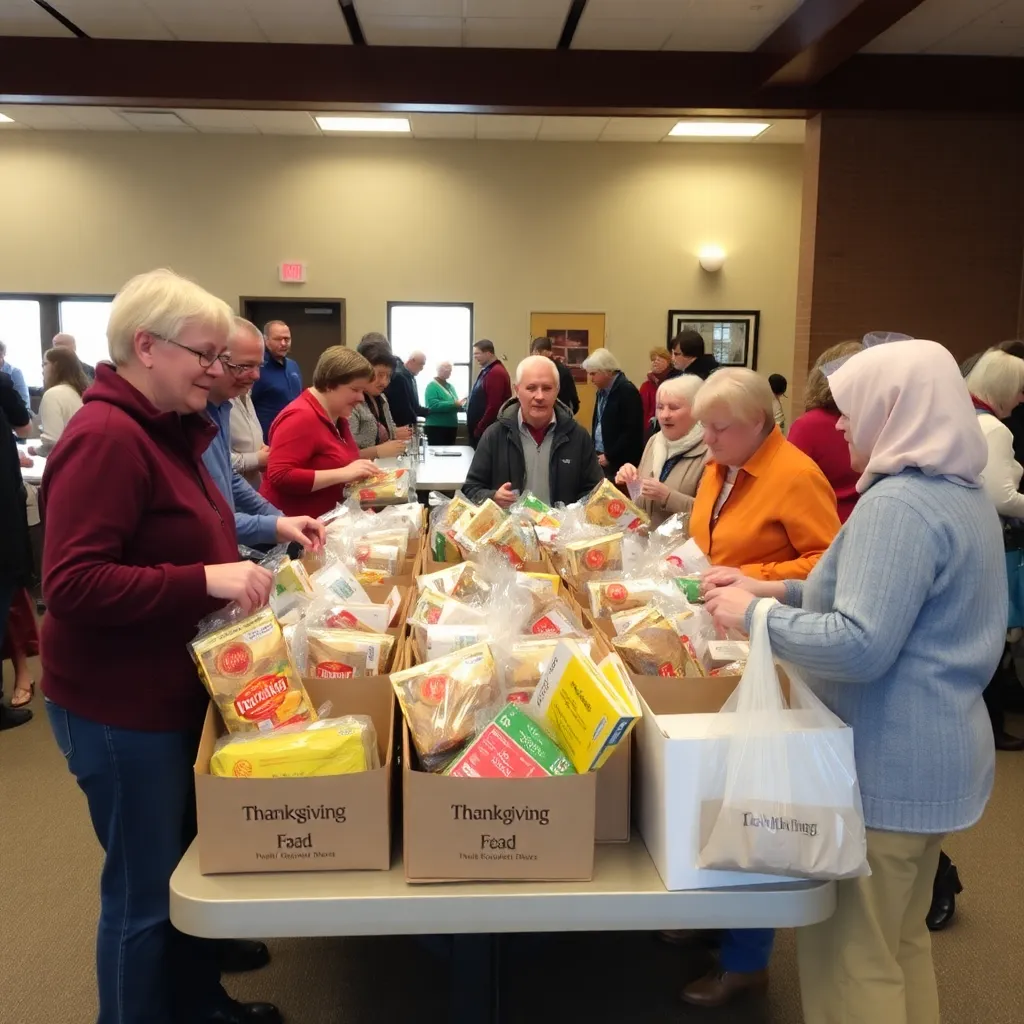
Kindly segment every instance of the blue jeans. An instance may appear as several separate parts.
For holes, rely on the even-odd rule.
[[[719,963],[722,970],[732,972],[747,973],[767,969],[773,947],[774,929],[728,929],[722,932],[719,956]]]
[[[110,727],[75,715],[47,700],[46,709],[54,736],[87,800],[94,831],[106,854],[101,877],[101,907],[96,950],[99,1003],[98,1024],[168,1024],[199,1019],[226,1001],[212,944],[177,932],[169,921],[169,879],[196,832],[193,769],[199,732],[146,732]]]

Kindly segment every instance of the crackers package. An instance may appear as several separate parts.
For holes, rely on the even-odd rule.
[[[585,587],[589,597],[591,612],[595,617],[609,618],[616,613],[630,610],[646,606],[656,597],[664,593],[664,585],[656,580],[639,580],[631,581],[615,579],[617,580],[590,580]]]
[[[594,525],[634,530],[650,526],[650,518],[643,510],[624,495],[609,480],[603,480],[594,489],[585,501],[584,508],[585,521]]]
[[[213,776],[264,779],[317,777],[357,773],[381,767],[375,730],[371,719],[364,716],[346,716],[339,718],[322,720],[300,730],[283,730],[274,734],[223,738],[218,742],[210,762],[210,771]]]
[[[387,670],[395,640],[390,634],[368,633],[345,629],[329,629],[313,627],[306,630],[305,675],[317,678],[345,679],[380,675]]]
[[[565,547],[566,567],[570,577],[579,582],[583,582],[598,574],[617,571],[621,571],[623,566],[622,549],[623,533],[615,533],[606,536],[581,540],[569,543]]]
[[[481,643],[453,654],[392,675],[391,680],[422,766],[426,771],[441,771],[486,722],[480,719],[499,704],[500,690],[495,663],[488,644]]]
[[[361,504],[374,504],[394,501],[408,497],[410,483],[408,470],[404,468],[387,469],[380,475],[347,485],[345,489],[345,497],[356,496]]]
[[[220,711],[229,733],[269,732],[279,727],[314,722],[317,716],[300,678],[293,667],[281,628],[271,609],[267,607],[246,618],[200,636],[190,645],[202,679]]]

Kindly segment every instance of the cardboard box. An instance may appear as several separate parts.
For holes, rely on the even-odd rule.
[[[788,877],[733,871],[708,870],[696,867],[700,844],[702,805],[707,794],[701,788],[716,774],[720,774],[723,786],[728,736],[707,737],[704,732],[716,724],[717,714],[738,683],[738,677],[692,678],[688,679],[636,676],[632,679],[640,695],[644,713],[634,730],[636,746],[636,789],[637,826],[667,890],[706,889],[793,881]],[[693,728],[689,737],[670,739],[656,721],[658,715],[693,715]]]
[[[453,778],[418,770],[407,726],[403,725],[403,857],[406,880],[413,883],[485,880],[591,880],[593,873],[595,822],[596,774],[527,779],[483,779]]]
[[[631,791],[632,731],[607,762],[595,773],[597,786],[596,795],[595,841],[599,843],[625,843],[631,839]]]
[[[200,873],[206,874],[249,872],[358,869],[389,870],[391,845],[390,810],[394,728],[397,703],[387,676],[342,680],[305,680],[315,707],[331,700],[331,715],[360,714],[373,718],[382,768],[356,774],[306,779],[238,779],[212,776],[208,770],[216,741],[225,733],[222,721],[213,703],[208,709],[195,768]],[[398,657],[405,657],[402,641]]]

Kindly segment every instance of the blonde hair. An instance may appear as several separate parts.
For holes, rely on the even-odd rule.
[[[588,372],[594,371],[612,373],[621,370],[618,361],[611,351],[603,347],[595,350],[582,362],[582,368]]]
[[[649,359],[653,360],[657,358],[663,359],[666,363],[671,363],[671,355],[666,347],[654,347],[649,352]]]
[[[695,374],[684,374],[677,377],[669,379],[661,383],[657,390],[656,401],[669,396],[685,401],[692,409],[697,395],[705,384],[704,380]]]
[[[369,381],[373,378],[374,370],[370,362],[358,352],[341,345],[335,345],[324,349],[315,366],[312,383],[313,388],[321,392],[325,392],[357,380]]]
[[[864,344],[858,339],[839,343],[827,349],[818,357],[809,373],[805,388],[805,410],[820,408],[838,412],[823,368],[829,364],[864,351]]]
[[[693,412],[696,419],[707,424],[711,409],[725,407],[737,420],[751,424],[755,423],[759,415],[763,415],[766,432],[774,426],[774,412],[772,391],[766,379],[754,371],[746,368],[724,368],[713,373],[700,389],[693,404]]]
[[[193,326],[203,326],[222,336],[225,342],[232,331],[234,314],[227,304],[195,283],[167,269],[157,269],[134,276],[122,287],[113,300],[107,327],[108,346],[111,359],[118,366],[125,366],[133,357],[135,336],[141,330],[166,340],[174,340],[186,329]]]
[[[1018,403],[1024,390],[1024,360],[1000,350],[991,350],[982,355],[966,378],[967,388],[972,395],[991,406],[1000,418],[1006,418]]]

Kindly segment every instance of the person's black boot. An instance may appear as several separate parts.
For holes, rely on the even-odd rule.
[[[217,960],[222,973],[239,973],[257,970],[267,965],[270,961],[269,950],[264,942],[251,940],[223,940],[218,943]]]
[[[935,932],[945,929],[955,916],[956,898],[963,890],[957,869],[945,853],[941,853],[939,865],[934,882],[932,903],[926,918],[926,924],[929,931]]]
[[[33,716],[32,710],[28,708],[12,708],[0,703],[0,730],[4,730],[11,729],[24,724],[31,720]]]

